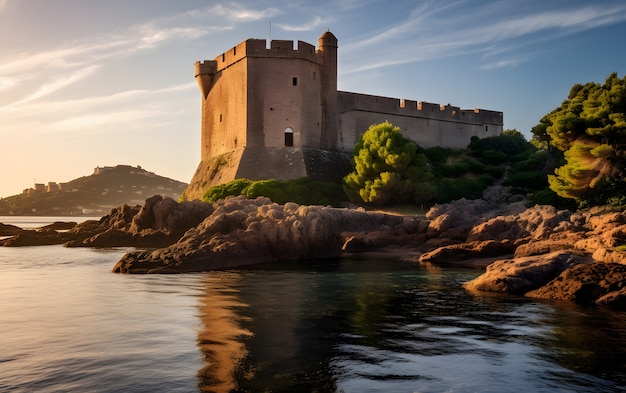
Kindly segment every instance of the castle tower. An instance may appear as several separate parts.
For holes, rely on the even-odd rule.
[[[320,149],[336,149],[338,132],[337,99],[337,58],[338,40],[329,30],[318,38],[318,45],[322,58],[321,89],[322,116],[321,123]]]
[[[266,40],[247,39],[213,59],[195,63],[194,76],[200,89],[202,100],[201,162],[186,192],[186,198],[198,198],[211,186],[225,183],[238,178],[259,179],[293,179],[307,176],[317,179],[327,179],[330,172],[333,180],[342,174],[342,165],[349,167],[349,161],[342,152],[337,159],[331,151],[337,148],[338,123],[337,106],[337,38],[328,31],[318,39],[318,47],[302,41],[272,40],[268,48]]]

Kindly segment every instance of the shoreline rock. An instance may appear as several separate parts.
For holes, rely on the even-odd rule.
[[[0,241],[0,245],[64,244],[68,247],[106,247],[127,246],[152,249],[127,253],[117,263],[112,271],[123,273],[180,273],[233,268],[268,262],[339,258],[344,253],[392,250],[405,253],[401,258],[409,263],[418,263],[431,267],[462,266],[486,269],[483,274],[464,285],[469,290],[499,292],[544,299],[557,299],[586,304],[593,303],[626,310],[626,254],[619,246],[626,244],[626,214],[599,207],[577,213],[549,206],[525,208],[521,203],[504,204],[482,200],[461,200],[431,208],[424,216],[404,216],[354,209],[292,204],[279,205],[264,197],[249,201],[243,197],[230,197],[212,204],[196,201],[179,203],[167,197],[155,196],[147,199],[143,206],[120,206],[99,220],[87,221],[62,231],[61,224],[37,230],[8,229],[12,237]]]

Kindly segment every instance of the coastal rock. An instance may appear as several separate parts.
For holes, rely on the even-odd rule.
[[[537,205],[518,214],[503,216],[498,216],[478,225],[471,230],[467,238],[467,242],[485,240],[502,240],[506,239],[513,240],[529,237],[536,239],[547,239],[552,233],[561,232],[571,229],[566,225],[562,225],[563,222],[567,222],[572,213],[566,210],[558,210],[552,206],[544,205]]]
[[[96,224],[92,222],[82,225],[78,225],[73,232],[78,236],[64,245],[70,247],[147,247],[152,248],[165,247],[176,242],[188,230],[196,226],[214,210],[212,204],[199,201],[177,203],[173,198],[156,195],[147,199],[143,206],[132,206],[124,205],[113,210]]]
[[[580,304],[602,304],[622,308],[626,305],[626,265],[613,263],[593,263],[575,266],[570,269],[564,271],[557,277],[546,285],[525,295],[529,297],[543,299],[567,300]]]
[[[11,237],[0,241],[0,245],[7,247],[36,246],[61,244],[68,240],[70,235],[65,232],[58,232],[54,230],[45,229],[47,230],[23,230]]]
[[[471,290],[494,292],[499,292],[522,295],[530,291],[541,287],[552,280],[565,270],[575,265],[588,262],[585,258],[568,251],[558,251],[549,254],[502,260],[497,261],[488,266],[485,273],[464,285],[466,289]]]
[[[190,230],[176,243],[168,247],[150,252],[135,252],[127,254],[118,262],[113,271],[127,273],[167,273],[201,271],[229,268],[267,262],[336,258],[340,256],[345,245],[351,243],[354,248],[369,247],[373,242],[378,247],[388,246],[417,233],[407,233],[423,228],[413,217],[406,217],[354,210],[317,206],[303,206],[293,203],[279,205],[264,197],[248,200],[241,196],[227,198],[214,204],[214,212],[195,228]],[[349,237],[351,242],[345,243]]]
[[[22,228],[12,225],[0,223],[0,236],[14,236],[23,230],[22,229]]]
[[[514,243],[508,241],[495,241],[473,242],[460,244],[456,244],[440,247],[430,252],[426,252],[420,256],[418,261],[423,264],[446,265],[456,264],[460,261],[464,261],[472,259],[495,257],[505,255],[512,254],[515,248]]]
[[[66,231],[73,229],[77,224],[76,222],[57,221],[53,223],[42,227],[39,229],[44,230]]]
[[[99,220],[88,220],[79,224],[72,222],[56,222],[50,225],[34,230],[25,231],[16,227],[7,229],[6,233],[11,237],[0,241],[0,245],[7,246],[29,246],[63,244],[67,247],[147,247],[154,248],[167,246],[176,242],[188,230],[195,227],[213,212],[213,204],[197,201],[187,201],[179,203],[168,197],[157,195],[147,199],[143,206],[135,206],[123,205],[113,209]]]
[[[622,251],[608,249],[604,247],[599,247],[593,252],[592,257],[595,261],[602,263],[615,263],[622,264],[626,265],[626,252]]]

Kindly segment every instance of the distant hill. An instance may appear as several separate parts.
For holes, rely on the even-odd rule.
[[[114,167],[96,167],[92,175],[81,177],[65,183],[35,184],[33,188],[27,189],[21,194],[5,198],[0,198],[0,215],[97,215],[106,214],[111,208],[126,204],[132,205],[143,204],[146,198],[157,194],[171,197],[177,199],[186,188],[188,184],[160,176],[141,168],[124,165],[119,165]]]

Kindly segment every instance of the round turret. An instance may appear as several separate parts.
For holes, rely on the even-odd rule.
[[[324,47],[333,47],[337,48],[338,40],[334,34],[329,31],[326,31],[319,37],[318,41],[318,45],[322,51]]]

